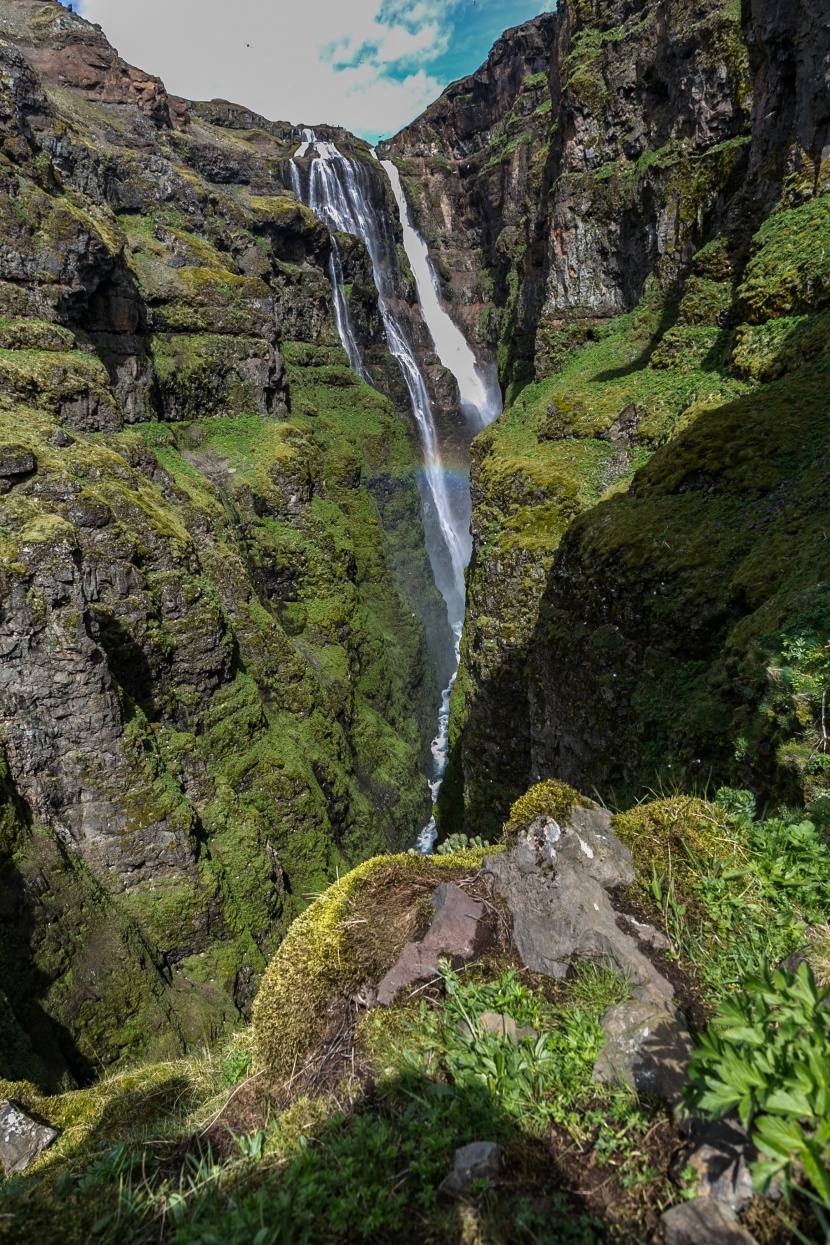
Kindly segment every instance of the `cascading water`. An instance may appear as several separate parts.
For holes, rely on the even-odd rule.
[[[305,130],[291,166],[292,189],[332,230],[362,237],[371,261],[388,348],[397,362],[408,390],[421,446],[424,467],[419,479],[428,552],[437,585],[444,598],[455,642],[455,670],[458,663],[465,602],[464,572],[471,553],[469,480],[466,473],[448,472],[442,460],[437,430],[427,387],[403,322],[395,308],[395,288],[401,281],[395,239],[385,213],[373,209],[370,178],[362,163],[346,159],[332,143],[318,141],[312,130]],[[412,225],[397,169],[388,160],[383,162],[400,210],[405,249],[415,278],[421,311],[439,358],[456,378],[470,437],[502,411],[498,384],[483,375],[466,340],[441,305],[438,287],[425,244]],[[372,383],[363,363],[343,289],[342,260],[334,237],[330,270],[336,327],[353,368],[364,379]],[[442,695],[438,733],[432,744],[434,766],[431,787],[433,804],[437,798],[448,757],[449,700],[455,674]],[[437,835],[433,817],[418,837],[418,849],[429,852]],[[307,196],[303,195],[300,167],[294,161],[310,158]]]
[[[403,232],[404,246],[415,280],[421,312],[440,361],[454,376],[458,385],[462,411],[473,435],[498,417],[502,410],[502,400],[495,369],[489,376],[481,370],[467,341],[441,303],[438,281],[429,259],[427,246],[413,225],[397,167],[390,161],[382,161],[398,205]],[[456,673],[442,695],[438,734],[432,745],[435,768],[432,792],[435,803],[448,759],[449,704]],[[461,587],[462,608],[459,619],[450,618],[456,640],[456,672],[460,656],[459,646],[464,615],[464,581],[462,572]],[[434,816],[419,837],[420,850],[429,851],[437,835]],[[470,510],[469,479],[465,477],[465,511],[468,517],[465,532],[468,550],[464,565],[469,561],[469,518]]]

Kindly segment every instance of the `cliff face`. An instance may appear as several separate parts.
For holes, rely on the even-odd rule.
[[[548,74],[557,25],[556,15],[548,13],[506,33],[478,72],[451,85],[425,113],[379,150],[397,163],[405,183],[415,224],[426,239],[450,310],[484,362],[499,361],[503,377],[521,372],[529,335],[533,335],[543,292],[528,253],[538,250],[536,218],[546,193],[547,138],[552,118]]]
[[[825,347],[823,254],[828,120],[826,19],[814,2],[786,7],[705,0],[587,4],[563,0],[556,14],[529,24],[535,36],[545,35],[550,113],[541,132],[535,108],[524,130],[535,173],[517,181],[517,200],[491,202],[486,232],[496,238],[520,224],[504,287],[515,291],[515,303],[496,297],[482,342],[499,353],[507,412],[473,443],[474,554],[468,577],[468,613],[452,717],[452,761],[441,799],[446,826],[463,811],[473,832],[497,832],[510,801],[532,780],[552,775],[623,796],[652,782],[709,775],[746,783],[773,797],[812,796],[819,788],[804,775],[817,710],[812,699],[800,727],[793,703],[779,704],[761,671],[788,666],[794,620],[812,609],[802,592],[825,577],[826,563],[809,526],[820,512],[814,456],[823,461],[826,432],[818,378]],[[431,202],[429,230],[443,259],[452,216],[437,191],[455,207],[472,199],[480,173],[459,144],[460,84],[389,146],[402,159],[415,205]],[[525,27],[507,35],[528,88],[537,90]],[[770,524],[792,533],[792,547],[774,572]],[[462,280],[453,314],[468,317]],[[506,73],[510,100],[521,101],[523,89]],[[705,461],[680,471],[693,446]],[[493,58],[476,79],[498,72]],[[769,447],[762,472],[757,445]],[[737,475],[726,488],[727,462]]]
[[[677,322],[655,347],[650,367],[689,368],[688,310],[705,281],[717,280],[724,309],[707,363],[722,378],[720,395],[683,413],[682,434],[661,448],[622,494],[577,521],[564,540],[548,578],[531,658],[532,765],[585,776],[609,789],[638,789],[645,781],[729,780],[772,800],[808,805],[827,791],[824,731],[830,561],[824,537],[830,442],[827,405],[828,347],[826,238],[829,225],[830,28],[821,6],[806,1],[786,8],[756,2],[745,4],[742,17],[752,74],[753,98],[746,180],[715,239],[695,256],[678,305]],[[753,236],[745,226],[766,216]],[[742,392],[725,390],[734,377]]]
[[[438,694],[421,620],[443,616],[423,549],[412,442],[398,411],[349,372],[332,320],[328,277],[329,233],[283,189],[281,169],[295,135],[229,104],[189,105],[168,96],[161,82],[124,64],[97,29],[53,2],[3,0],[0,11],[0,671],[2,767],[0,831],[0,1063],[4,1075],[83,1079],[121,1057],[170,1052],[216,1033],[250,1004],[257,976],[306,893],[323,885],[338,865],[405,842],[429,816],[423,772]]]

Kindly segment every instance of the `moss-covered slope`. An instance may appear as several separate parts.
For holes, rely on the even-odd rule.
[[[119,59],[99,30],[56,3],[4,0],[0,10],[3,109],[0,124],[0,604],[3,783],[0,843],[0,988],[9,1003],[0,1037],[0,1074],[52,1081],[87,1078],[113,1063],[210,1039],[250,1007],[256,980],[290,920],[341,866],[407,843],[428,817],[429,794],[424,774],[438,693],[422,622],[442,617],[423,546],[412,432],[390,402],[350,373],[333,324],[326,270],[331,241],[324,227],[283,188],[280,162],[291,152],[292,131],[215,104],[192,109]]]

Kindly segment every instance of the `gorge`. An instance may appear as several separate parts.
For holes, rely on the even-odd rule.
[[[830,400],[830,20],[820,0],[567,0],[502,35],[483,64],[377,149],[339,126],[272,121],[228,100],[186,101],[120,57],[101,30],[55,0],[0,0],[0,1094],[64,1130],[55,1150],[38,1159],[0,1240],[62,1241],[61,1196],[74,1210],[69,1241],[133,1239],[196,1243],[295,1240],[554,1240],[581,1241],[672,1241],[655,1208],[683,1203],[677,1102],[629,1080],[636,1102],[597,1088],[595,1073],[614,1009],[659,1006],[698,1038],[720,1006],[765,966],[810,964],[820,984],[830,910],[828,696],[830,689]],[[377,989],[453,912],[473,903],[483,932],[386,1012]],[[508,1155],[465,1202],[444,1196],[452,1151],[488,1139]],[[582,870],[561,923],[576,932],[561,975],[527,940],[559,927],[550,889]],[[766,1245],[817,1232],[804,1201],[793,1237],[772,1226],[759,1187],[738,1228]],[[205,1135],[219,1166],[167,1219]],[[128,1217],[123,1190],[138,1175],[149,1136],[153,1171]],[[338,1171],[378,1180],[347,1207]],[[221,1087],[235,1100],[224,1131],[210,1123]],[[658,976],[618,985],[645,954]],[[470,1050],[513,1070],[501,1078],[470,1063]],[[543,1088],[523,1090],[518,1051]],[[124,1145],[108,1176],[93,1165]],[[305,1214],[303,1236],[281,1201]]]
[[[501,410],[501,396],[494,376],[488,385],[466,340],[442,306],[425,244],[411,225],[398,171],[390,161],[382,162],[399,210],[405,253],[413,271],[419,309],[439,360],[458,385],[458,405],[468,428],[460,446],[466,462],[449,468],[442,459],[453,450],[440,444],[427,383],[409,339],[405,319],[396,314],[395,299],[402,282],[392,223],[384,211],[384,190],[372,192],[369,182],[370,168],[341,154],[334,143],[318,141],[313,131],[307,129],[289,167],[292,190],[331,230],[363,240],[370,258],[387,347],[397,363],[407,390],[420,448],[422,516],[433,577],[445,601],[453,641],[452,652],[443,656],[453,672],[442,695],[437,734],[431,745],[434,763],[430,786],[434,802],[437,797],[447,762],[449,701],[457,666],[465,603],[464,574],[470,555],[470,502],[466,458],[471,437],[497,417]],[[352,368],[368,383],[373,382],[363,363],[351,315],[343,290],[343,265],[335,237],[329,266],[335,323]],[[422,850],[429,851],[437,835],[433,817],[417,838]],[[308,161],[308,189],[304,194],[302,160]]]

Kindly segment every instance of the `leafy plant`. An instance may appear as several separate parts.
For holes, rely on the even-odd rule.
[[[447,855],[476,848],[491,846],[490,842],[480,836],[469,837],[462,833],[455,833],[448,836],[448,838],[436,846],[435,851],[436,855]]]
[[[830,1234],[830,1015],[830,989],[819,989],[810,966],[805,963],[794,974],[764,965],[759,974],[748,977],[742,989],[724,1000],[708,1031],[701,1038],[690,1067],[689,1103],[714,1120],[735,1111],[764,1157],[752,1167],[756,1187],[764,1191],[777,1176],[782,1178],[788,1190],[793,1186],[799,1167],[803,1170],[823,1228]]]
[[[579,966],[566,1004],[555,1008],[525,987],[513,970],[505,972],[494,982],[483,984],[463,981],[445,961],[439,965],[446,987],[446,1002],[438,1016],[423,1006],[412,1034],[426,1050],[427,1059],[439,1059],[454,1085],[462,1089],[478,1086],[485,1090],[506,1114],[542,1126],[553,1119],[579,1129],[573,1109],[591,1084],[591,1072],[603,1041],[602,1017],[607,1007],[627,996],[627,985],[617,974],[595,965]],[[519,1041],[482,1029],[479,1019],[486,1011],[510,1018],[519,1026],[533,1030]]]
[[[756,809],[756,802],[753,793],[746,790],[727,787],[722,787],[717,790],[714,802],[716,807],[720,809],[740,824],[749,824],[754,820]]]

